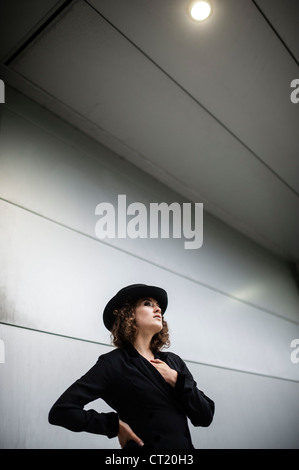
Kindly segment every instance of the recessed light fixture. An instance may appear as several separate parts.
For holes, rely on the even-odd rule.
[[[209,1],[194,1],[190,6],[190,14],[193,19],[197,21],[203,21],[207,19],[210,15],[212,10],[211,2]]]

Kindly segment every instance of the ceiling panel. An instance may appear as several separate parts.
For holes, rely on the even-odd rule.
[[[5,61],[38,29],[40,25],[48,19],[64,2],[63,0],[6,0],[0,0],[0,60]]]
[[[209,21],[200,25],[188,19],[187,10],[188,2],[184,0],[112,0],[76,1],[23,51],[10,65],[11,70],[33,88],[38,101],[50,104],[50,108],[126,158],[191,200],[204,202],[205,209],[264,246],[290,260],[299,259],[298,196],[298,166],[299,142],[297,137],[299,108],[290,102],[290,78],[296,77],[297,66],[251,0],[214,0],[215,13]]]
[[[257,0],[257,4],[278,34],[282,38],[286,45],[294,55],[298,64],[299,60],[299,27],[298,23],[299,19],[299,0]]]
[[[213,0],[214,14],[207,23],[199,24],[191,20],[188,15],[189,0],[140,0],[136,1],[132,0],[88,0],[98,11],[147,54],[154,62],[160,66],[215,117],[235,135],[288,184],[299,194],[299,141],[297,134],[299,123],[299,112],[290,99],[290,83],[298,74],[298,67],[266,22],[251,0]]]

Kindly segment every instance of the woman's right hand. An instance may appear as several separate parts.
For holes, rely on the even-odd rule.
[[[118,439],[122,449],[123,448],[124,448],[126,444],[127,444],[129,440],[132,440],[138,444],[138,445],[143,446],[144,444],[142,440],[136,435],[128,424],[119,419],[119,426]]]

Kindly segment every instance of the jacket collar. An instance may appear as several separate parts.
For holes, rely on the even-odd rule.
[[[162,376],[154,366],[147,360],[136,350],[132,344],[128,343],[123,348],[129,356],[132,363],[137,367],[139,371],[151,381],[154,385],[158,387],[160,391],[167,394],[169,399],[169,394],[171,387],[167,383]],[[165,361],[167,354],[159,352],[154,356],[161,360]]]
[[[131,343],[127,342],[124,346],[123,349],[128,353],[131,358],[139,358],[143,357],[141,355],[135,348]],[[160,359],[161,360],[165,361],[167,356],[167,353],[159,351],[155,355],[155,357]]]
[[[141,355],[138,352],[131,343],[127,342],[124,346],[123,349],[128,353],[130,357],[135,358],[139,357]]]

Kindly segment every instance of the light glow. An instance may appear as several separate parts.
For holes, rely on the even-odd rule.
[[[190,9],[190,13],[193,19],[197,21],[202,21],[206,19],[210,16],[211,12],[211,4],[207,1],[197,1],[192,3]]]

